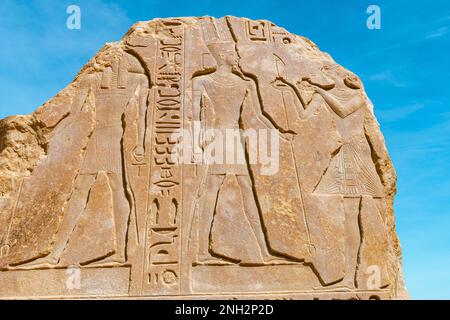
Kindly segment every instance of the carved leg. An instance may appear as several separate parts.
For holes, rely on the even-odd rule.
[[[125,262],[126,252],[126,241],[128,222],[130,214],[130,205],[128,200],[126,196],[124,183],[121,175],[115,174],[109,175],[111,186],[113,193],[113,198],[114,212],[116,232],[117,252],[118,257]]]
[[[345,216],[345,242],[346,250],[345,254],[346,260],[346,270],[344,279],[342,281],[342,285],[351,289],[355,288],[355,279],[357,264],[358,254],[361,241],[360,228],[359,223],[360,205],[361,197],[357,197],[355,198],[344,198]]]
[[[125,188],[122,176],[121,174],[114,173],[112,174],[108,174],[109,182],[111,187],[113,200],[113,206],[115,229],[116,249],[114,254],[103,259],[90,264],[88,265],[99,265],[122,264],[126,262],[126,239],[128,226],[128,222],[130,214],[130,205],[125,193]]]
[[[199,249],[197,261],[199,263],[206,263],[216,261],[220,261],[211,255],[209,251],[211,228],[218,197],[219,190],[224,180],[225,175],[208,175],[206,178],[206,184],[201,188],[204,188],[202,196],[201,203],[199,210],[199,244],[198,242]]]
[[[49,265],[57,265],[64,250],[81,216],[86,205],[90,190],[95,181],[95,175],[79,175],[76,180],[73,192],[66,209],[64,213],[63,219],[59,227],[52,252],[47,256],[19,266],[20,267],[37,267]]]
[[[237,176],[237,179],[240,186],[243,198],[244,210],[258,243],[261,250],[261,254],[265,262],[267,262],[278,259],[276,257],[272,256],[269,252],[263,229],[263,225],[256,202],[252,187],[252,182],[249,176]]]

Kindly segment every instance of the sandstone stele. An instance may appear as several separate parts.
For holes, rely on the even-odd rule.
[[[227,16],[219,19],[209,17],[157,19],[135,24],[120,42],[107,44],[82,69],[70,85],[30,115],[9,117],[0,121],[0,298],[152,298],[387,299],[407,298],[401,267],[401,248],[395,230],[393,203],[396,187],[396,176],[370,102],[358,77],[338,64],[308,39],[292,34],[268,21]]]

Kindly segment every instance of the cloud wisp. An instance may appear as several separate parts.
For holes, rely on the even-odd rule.
[[[380,81],[388,83],[396,87],[406,87],[406,84],[398,80],[394,75],[391,70],[386,70],[372,75],[368,77],[368,80],[373,81]]]
[[[433,32],[428,34],[425,38],[426,39],[433,39],[440,38],[444,36],[449,32],[449,28],[445,26],[439,28]]]
[[[394,122],[403,119],[416,112],[424,108],[426,104],[422,103],[415,103],[415,104],[404,106],[396,107],[392,107],[388,109],[384,110],[377,110],[377,114],[382,122]]]

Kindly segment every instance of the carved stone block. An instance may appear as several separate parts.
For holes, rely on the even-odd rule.
[[[0,298],[170,298],[397,299],[407,297],[401,269],[401,248],[395,230],[393,207],[396,176],[370,102],[358,77],[336,63],[308,39],[292,34],[268,21],[231,17],[216,17],[159,19],[135,24],[120,42],[107,45],[84,66],[72,84],[30,115],[9,117],[0,121]]]

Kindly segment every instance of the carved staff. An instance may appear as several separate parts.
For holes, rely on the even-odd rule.
[[[292,154],[294,158],[294,162],[297,179],[297,184],[299,188],[300,198],[302,203],[303,217],[304,222],[306,229],[308,242],[307,244],[308,252],[311,256],[311,248],[314,247],[312,243],[308,225],[306,218],[306,211],[304,199],[303,194],[303,190],[300,179],[299,171],[300,171],[298,167],[293,144],[293,140],[289,142]],[[285,65],[281,58],[274,54],[275,58],[275,65],[277,72],[277,79],[279,79],[285,83],[295,91],[292,85],[288,84],[287,82],[281,75],[279,65],[280,67],[280,62],[283,66]],[[283,92],[281,92],[282,96],[284,112],[287,118],[288,124],[288,129],[291,129],[289,123],[290,125],[290,118],[287,114],[287,110]],[[300,95],[297,95],[297,92],[295,92],[295,96],[297,96],[304,108],[304,103],[302,100]]]
[[[202,187],[206,181],[206,177],[208,173],[208,169],[209,167],[208,162],[204,163],[205,161],[205,153],[202,145],[201,147],[202,151],[201,156],[202,164],[204,164],[204,168],[197,192],[195,196],[195,200],[193,204],[192,212],[188,227],[189,233],[188,248],[190,248],[190,243],[192,235],[193,223],[196,213],[198,213],[200,199],[202,195],[202,190],[204,191]],[[205,104],[202,95],[200,106],[200,136],[199,142],[203,142],[200,140],[205,140],[206,135],[207,123],[207,112]],[[199,164],[195,164],[196,172]],[[195,151],[195,144],[193,150]],[[195,163],[195,158],[193,162]]]
[[[15,214],[16,213],[20,195],[21,193],[23,183],[25,178],[21,178],[20,181],[19,187],[16,200],[14,205],[12,214],[11,214],[9,223],[6,235],[5,236],[3,243],[3,245],[0,250],[0,256],[1,258],[6,257],[9,255],[10,250],[9,239],[12,226]]]

